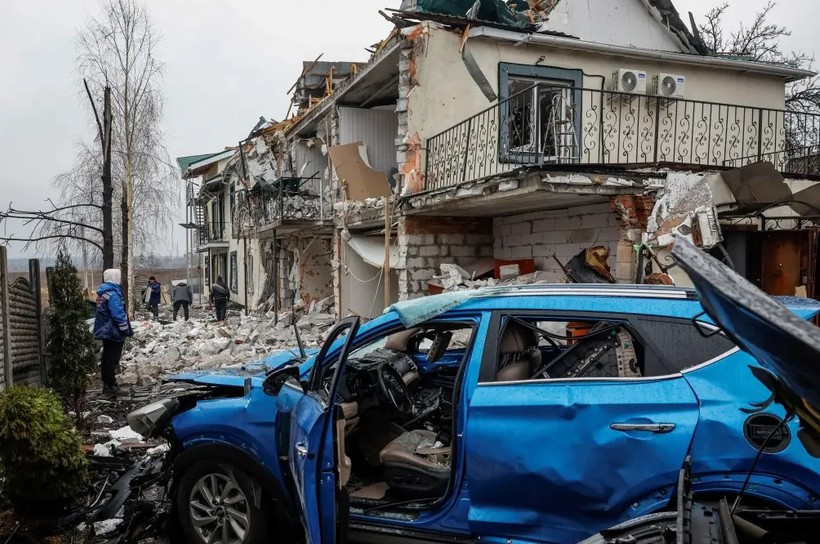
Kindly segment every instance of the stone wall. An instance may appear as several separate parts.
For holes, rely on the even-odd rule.
[[[427,282],[440,272],[439,266],[443,263],[452,263],[464,266],[480,258],[492,258],[493,252],[492,218],[435,217],[425,216],[406,216],[400,218],[398,240],[400,256],[406,259],[406,268],[399,273],[399,299],[404,300],[420,297],[428,293]]]
[[[618,247],[623,231],[609,204],[594,205],[547,211],[542,211],[494,218],[493,223],[494,251],[493,256],[497,259],[509,260],[534,259],[537,269],[550,274],[550,281],[558,281],[565,276],[553,256],[565,264],[573,257],[588,247],[595,245],[602,245],[609,248],[611,254],[610,265],[615,273]]]

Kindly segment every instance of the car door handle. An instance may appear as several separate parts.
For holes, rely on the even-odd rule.
[[[303,443],[297,443],[294,447],[296,451],[297,455],[301,456],[299,457],[304,457],[308,455],[308,450],[307,446]]]
[[[624,423],[614,423],[610,425],[610,429],[623,432],[650,432],[658,434],[664,434],[672,432],[676,427],[676,425],[671,423],[652,423],[646,424]]]

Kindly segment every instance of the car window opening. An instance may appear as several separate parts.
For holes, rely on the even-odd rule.
[[[391,333],[356,347],[345,364],[337,393],[337,454],[339,485],[350,497],[351,508],[366,512],[402,507],[411,510],[432,508],[446,497],[450,484],[453,441],[454,398],[459,370],[469,356],[474,330],[473,323],[433,323]]]
[[[511,316],[507,321],[500,338],[496,382],[510,382],[532,380],[581,378],[640,378],[645,376],[644,357],[645,349],[627,324],[617,321],[531,321]]]

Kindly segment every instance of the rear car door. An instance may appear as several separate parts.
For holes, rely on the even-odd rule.
[[[467,428],[465,434],[467,475],[470,496],[469,525],[474,534],[550,542],[574,542],[626,519],[662,508],[673,494],[679,471],[685,458],[698,421],[698,402],[688,383],[679,373],[641,378],[595,378],[499,380],[497,371],[485,372],[485,365],[498,365],[497,339],[510,316],[497,314],[487,343],[480,382],[469,400]],[[561,321],[588,320],[589,316],[564,315]]]
[[[344,362],[350,350],[359,326],[359,318],[349,318],[339,323],[331,332],[322,349],[317,356],[308,379],[302,385],[291,380],[284,384],[277,400],[280,416],[279,422],[289,422],[289,435],[286,441],[287,456],[295,490],[301,507],[301,513],[307,544],[332,543],[336,541],[336,463],[332,427],[334,423],[335,395]],[[331,346],[346,334],[340,351],[330,354]],[[333,360],[328,360],[329,353]]]

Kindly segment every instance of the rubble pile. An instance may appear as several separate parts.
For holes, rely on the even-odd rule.
[[[341,214],[351,215],[352,214],[359,214],[364,211],[368,210],[383,209],[386,203],[386,197],[380,197],[378,198],[367,198],[361,201],[344,201],[335,203],[334,206],[335,211]]]
[[[277,314],[271,311],[247,316],[234,312],[222,323],[217,323],[213,318],[195,310],[188,321],[143,321],[133,323],[134,335],[127,344],[121,360],[121,373],[117,379],[122,386],[151,386],[159,382],[164,375],[183,371],[208,370],[239,365],[257,360],[278,350],[291,349],[298,345],[293,326],[295,322],[304,348],[317,347],[321,344],[324,334],[335,322],[331,298],[313,303],[308,306],[300,305]]]
[[[454,264],[445,263],[440,265],[441,274],[433,277],[442,287],[444,292],[450,292],[488,287],[544,284],[555,283],[550,274],[542,271],[538,271],[521,275],[513,275],[499,279],[492,277],[479,279],[475,279],[463,268]]]
[[[302,195],[299,194],[291,195],[283,199],[282,208],[282,215],[284,219],[294,220],[303,219],[316,220],[321,218],[323,214],[322,205],[320,197],[307,193]]]

